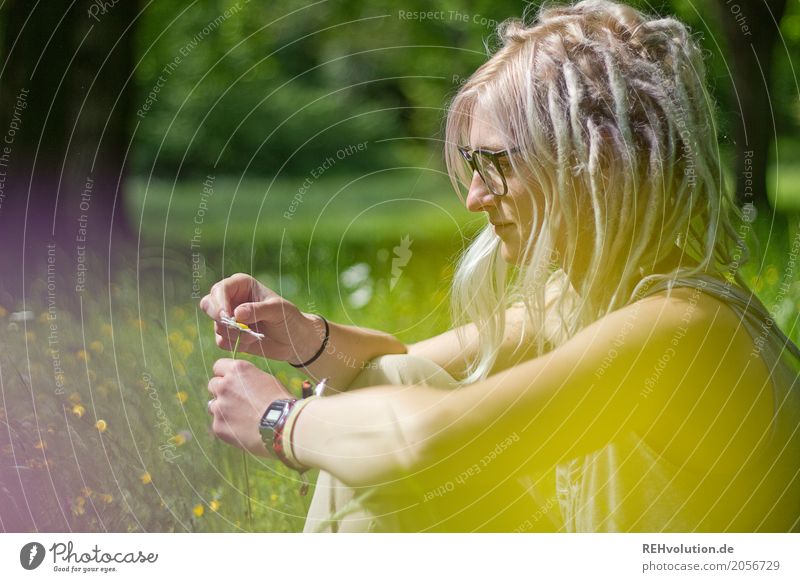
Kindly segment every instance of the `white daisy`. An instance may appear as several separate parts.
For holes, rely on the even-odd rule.
[[[222,324],[229,328],[238,330],[238,331],[246,333],[256,338],[260,341],[265,337],[264,334],[259,333],[254,331],[249,328],[246,324],[238,322],[232,317],[221,316],[220,320]]]

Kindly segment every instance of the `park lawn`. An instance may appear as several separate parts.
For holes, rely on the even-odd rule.
[[[83,296],[80,311],[59,310],[57,322],[59,342],[50,344],[52,329],[46,305],[29,302],[35,317],[23,327],[10,325],[9,310],[0,305],[0,354],[6,380],[0,418],[6,427],[0,440],[0,483],[21,483],[36,502],[31,507],[41,531],[298,531],[311,498],[298,496],[296,476],[280,465],[251,458],[246,477],[241,451],[215,440],[208,432],[206,385],[215,359],[229,355],[215,347],[211,325],[191,296],[191,237],[199,226],[199,250],[208,261],[201,285],[206,286],[235,270],[246,270],[304,309],[318,311],[336,321],[385,330],[410,343],[447,329],[449,292],[454,262],[461,247],[485,219],[467,213],[441,173],[409,171],[376,174],[354,182],[344,177],[325,177],[310,188],[291,219],[283,217],[304,179],[280,181],[267,192],[267,180],[249,180],[236,189],[236,181],[218,178],[199,223],[195,222],[202,197],[202,179],[173,186],[165,181],[133,181],[130,214],[141,219],[142,251],[152,246],[159,258],[164,243],[175,261],[124,266],[108,292]],[[774,223],[760,218],[754,226],[765,250],[744,268],[744,276],[795,342],[799,341],[800,286],[797,269],[790,271],[786,250],[798,232],[797,216],[777,215]],[[304,377],[287,364],[247,357],[297,392]],[[779,198],[797,200],[796,173],[785,167]],[[15,492],[0,490],[0,506],[10,512]],[[54,385],[55,346],[63,374],[63,388]],[[778,294],[779,284],[790,273],[792,282],[788,294]],[[43,280],[41,289],[31,289],[32,297],[46,297]],[[69,280],[56,282],[59,289],[69,287]],[[14,451],[2,438],[13,438]],[[29,511],[21,504],[14,511]]]
[[[164,239],[169,245],[187,247],[196,228],[200,229],[200,244],[207,249],[241,246],[249,249],[255,241],[276,246],[286,239],[354,244],[368,243],[378,239],[408,236],[415,240],[437,240],[449,237],[460,228],[475,229],[480,222],[474,214],[468,212],[453,190],[445,173],[413,167],[358,176],[326,176],[314,181],[310,176],[277,180],[273,185],[268,178],[241,181],[226,177],[212,180],[213,195],[204,195],[204,178],[174,184],[168,181],[136,179],[131,182],[128,208],[131,215],[141,225],[143,237],[154,240]]]

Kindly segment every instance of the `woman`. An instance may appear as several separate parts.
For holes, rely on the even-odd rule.
[[[244,274],[218,282],[200,304],[213,320],[229,314],[267,335],[264,341],[242,336],[249,352],[303,366],[310,377],[328,377],[332,394],[295,405],[287,416],[291,431],[274,451],[293,468],[321,470],[306,530],[697,531],[795,531],[800,529],[800,352],[780,331],[737,272],[747,254],[743,236],[748,224],[723,194],[712,104],[705,86],[702,55],[683,25],[672,18],[651,19],[626,6],[602,0],[542,9],[532,24],[512,19],[499,26],[500,49],[458,90],[448,112],[445,156],[454,187],[468,186],[467,208],[486,215],[489,223],[462,257],[454,280],[453,303],[458,328],[408,347],[385,333],[333,324],[307,314]],[[259,455],[274,455],[261,441],[258,424],[273,401],[291,397],[277,379],[244,362],[221,358],[214,366],[209,407],[216,436]],[[217,324],[217,345],[230,350],[232,338]]]

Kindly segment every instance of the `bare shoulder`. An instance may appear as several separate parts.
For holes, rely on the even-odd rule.
[[[659,293],[638,302],[644,317],[662,330],[656,343],[662,346],[662,354],[652,362],[650,373],[643,377],[640,396],[654,413],[652,425],[643,431],[643,438],[676,464],[692,469],[723,474],[734,474],[754,453],[759,442],[767,433],[772,418],[773,402],[769,370],[754,350],[754,341],[737,312],[719,298],[698,288],[673,288],[671,294]],[[636,309],[636,303],[627,309]]]

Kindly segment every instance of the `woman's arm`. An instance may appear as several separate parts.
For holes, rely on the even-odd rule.
[[[462,347],[459,342],[456,328],[408,346],[390,334],[365,328],[330,323],[330,339],[324,354],[306,369],[311,376],[317,378],[328,377],[332,392],[345,392],[355,377],[373,358],[388,354],[408,354],[426,358],[436,363],[456,379],[465,378],[468,362],[479,356],[479,334],[475,324],[468,324],[461,327],[468,343]],[[493,369],[493,373],[536,356],[536,348],[524,306],[520,303],[506,310],[505,336]],[[320,319],[306,314],[308,320],[313,320],[313,331],[303,344],[307,346],[304,356],[311,358],[319,347],[324,336],[324,326]]]
[[[366,328],[345,325],[329,322],[330,336],[326,347],[322,355],[304,370],[312,377],[319,379],[327,377],[331,393],[345,391],[352,381],[371,360],[381,355],[392,354],[403,354],[407,352],[406,345],[390,334]],[[311,358],[320,347],[324,337],[324,323],[317,317],[306,315],[308,319],[314,322],[310,327],[309,338],[303,342],[304,351],[298,350],[301,363]]]
[[[462,326],[461,330],[466,340],[466,345],[462,346],[459,341],[456,328],[408,346],[390,334],[365,328],[330,323],[331,338],[325,353],[315,362],[307,368],[309,374],[317,378],[328,377],[333,391],[345,391],[355,377],[373,358],[388,354],[408,354],[426,358],[436,363],[456,379],[463,379],[466,375],[468,363],[479,356],[480,340],[478,329],[474,323]],[[520,303],[507,309],[504,339],[492,370],[495,373],[535,357],[537,353],[534,338],[524,305]],[[305,344],[309,346],[306,354],[310,359],[318,348],[323,337],[324,327],[319,319],[307,314],[308,319],[315,319],[316,334]],[[548,296],[547,308],[554,304],[555,296]]]
[[[458,331],[454,329],[428,339],[407,346],[409,354],[427,358],[446,370],[453,378],[462,379],[466,376],[469,363],[476,360],[480,354],[480,333],[474,322],[460,327],[465,344],[460,344]],[[528,318],[528,312],[522,302],[515,304],[506,310],[504,337],[491,373],[493,374],[538,356],[536,345],[536,337]],[[558,320],[554,310],[561,288],[559,284],[562,280],[556,276],[546,288],[545,301],[545,309],[546,341],[558,334]]]
[[[459,341],[459,330],[453,329],[431,338],[407,346],[409,354],[426,358],[436,363],[456,379],[462,379],[466,377],[469,363],[479,357],[480,343],[480,335],[475,324],[471,323],[460,327],[460,331],[465,340],[464,346]],[[530,330],[530,325],[525,323],[526,311],[522,305],[515,305],[506,310],[506,323],[504,337],[492,373],[505,369],[512,365],[536,357],[536,346]]]
[[[450,392],[422,386],[382,386],[310,402],[294,424],[293,449],[300,462],[326,470],[351,487],[383,485],[412,476],[418,487],[432,488],[485,457],[493,459],[493,467],[504,472],[519,470],[523,466],[545,467],[601,447],[627,431],[634,430],[674,460],[704,470],[720,463],[722,470],[737,466],[737,455],[747,455],[768,424],[772,410],[770,392],[763,390],[765,370],[745,363],[753,344],[732,312],[709,299],[690,307],[688,300],[661,300],[653,296],[605,317],[556,350],[495,375],[485,381]],[[731,386],[740,386],[736,399],[731,398]],[[499,443],[512,443],[497,454]]]

